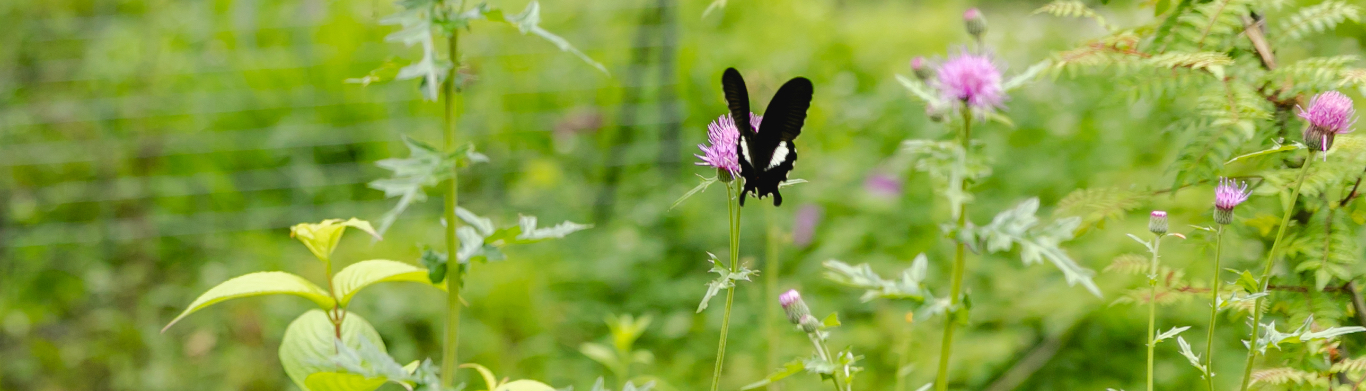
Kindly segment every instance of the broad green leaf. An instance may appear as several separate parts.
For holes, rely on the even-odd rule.
[[[334,372],[338,369],[332,358],[339,352],[335,344],[336,336],[335,326],[324,311],[315,309],[306,312],[297,318],[287,327],[279,348],[279,358],[286,373],[302,391],[318,391],[307,387],[307,380],[310,375],[321,372]],[[360,349],[362,338],[373,342],[381,352],[385,349],[378,333],[367,321],[357,314],[343,311],[343,319],[341,330],[343,345],[355,349]]]
[[[348,220],[332,219],[325,220],[319,223],[302,223],[291,227],[291,236],[299,240],[320,260],[328,262],[346,227],[351,227],[359,229],[371,235],[377,240],[382,239],[369,222],[353,218]]]
[[[556,391],[556,389],[539,381],[522,379],[524,380],[515,380],[499,386],[495,391]]]
[[[840,326],[841,322],[839,321],[837,312],[833,312],[825,318],[822,322],[822,328],[831,328]]]
[[[190,314],[211,305],[227,300],[245,297],[275,294],[288,294],[300,296],[311,300],[326,309],[331,309],[335,306],[335,302],[327,291],[299,276],[290,273],[277,271],[251,273],[228,280],[210,289],[198,297],[183,312],[164,327],[162,332]]]
[[[383,378],[367,378],[361,375],[350,373],[326,372],[319,372],[308,375],[304,382],[308,390],[315,391],[371,391],[378,388],[388,381]]]
[[[341,306],[346,306],[354,295],[364,288],[377,283],[396,281],[416,282],[435,287],[444,291],[446,287],[442,284],[434,284],[430,282],[428,270],[401,262],[389,260],[366,260],[347,266],[335,275],[333,281],[339,301]]]
[[[792,375],[802,372],[806,367],[803,359],[798,359],[787,363],[779,370],[771,374],[764,379],[742,387],[741,391],[751,390],[769,385]]]

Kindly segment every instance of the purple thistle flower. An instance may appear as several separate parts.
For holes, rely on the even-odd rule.
[[[724,114],[708,125],[708,141],[710,145],[699,144],[698,147],[702,150],[703,155],[694,155],[703,161],[694,164],[704,166],[710,166],[720,170],[724,170],[729,173],[731,177],[738,176],[740,169],[736,150],[739,138],[739,131],[734,121],[729,114]],[[754,131],[758,131],[762,117],[750,112],[750,122]]]
[[[779,303],[783,308],[790,322],[795,325],[801,325],[811,317],[809,309],[801,298],[800,294],[795,289],[791,289],[779,296]]]
[[[952,102],[962,102],[970,109],[978,110],[979,114],[984,111],[1002,107],[1006,98],[1002,86],[1002,74],[990,56],[973,54],[964,49],[957,56],[952,56],[940,66],[937,73],[938,79],[938,86],[945,100]]]
[[[1214,218],[1216,222],[1222,225],[1226,225],[1231,223],[1233,219],[1233,209],[1238,205],[1247,200],[1250,194],[1247,189],[1248,185],[1244,182],[1238,182],[1229,178],[1220,178],[1219,184],[1215,190],[1215,202],[1216,210],[1214,214]]]
[[[1231,210],[1248,199],[1250,193],[1246,182],[1239,182],[1229,178],[1220,178],[1219,184],[1215,190],[1215,206],[1220,209],[1225,210]]]
[[[1304,132],[1305,143],[1313,150],[1326,151],[1331,148],[1334,137],[1339,134],[1350,133],[1357,119],[1352,99],[1337,91],[1329,91],[1316,95],[1311,99],[1308,110],[1299,107],[1298,116],[1308,121],[1309,125]]]

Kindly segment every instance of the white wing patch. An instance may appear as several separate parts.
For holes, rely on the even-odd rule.
[[[767,169],[772,169],[780,165],[786,160],[789,153],[789,148],[788,146],[789,142],[780,142],[778,146],[774,151],[770,162]],[[748,154],[746,154],[746,159],[748,159]]]
[[[743,160],[750,163],[751,166],[753,166],[752,161],[748,148],[748,143],[745,137],[740,137],[739,144]]]

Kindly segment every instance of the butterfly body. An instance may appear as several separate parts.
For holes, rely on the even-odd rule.
[[[745,182],[740,195],[740,202],[743,206],[747,194],[762,199],[773,195],[775,207],[783,202],[778,187],[787,180],[797,158],[794,140],[800,134],[813,94],[813,86],[809,80],[801,77],[793,78],[780,87],[768,106],[757,130],[749,123],[749,106],[747,89],[741,75],[733,68],[728,68],[723,75],[722,82],[729,109],[740,134],[737,147],[740,173]]]

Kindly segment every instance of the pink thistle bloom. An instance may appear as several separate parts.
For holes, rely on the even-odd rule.
[[[1247,200],[1250,194],[1248,190],[1248,186],[1246,182],[1239,182],[1229,178],[1220,178],[1219,184],[1215,190],[1215,205],[1217,209],[1228,211],[1233,209],[1238,205]]]
[[[1165,235],[1168,231],[1168,227],[1167,212],[1155,210],[1151,212],[1150,216],[1149,227],[1150,232],[1159,235]]]
[[[792,289],[780,295],[779,299],[781,306],[785,308],[789,307],[801,299],[799,292],[794,289]]]
[[[699,144],[698,146],[704,154],[694,155],[703,161],[694,164],[704,166],[709,166],[729,172],[733,176],[738,176],[740,169],[737,153],[737,148],[739,137],[739,131],[734,121],[729,114],[724,114],[708,125],[708,140],[710,145]],[[750,112],[750,122],[754,131],[758,131],[762,117]]]
[[[1300,107],[1297,115],[1310,123],[1304,132],[1305,143],[1313,150],[1326,151],[1330,148],[1335,136],[1341,134],[1350,133],[1357,119],[1352,99],[1337,91],[1329,91],[1316,95],[1311,99],[1308,111]]]
[[[1006,99],[1002,86],[1002,74],[990,56],[973,54],[964,49],[957,56],[952,56],[940,66],[937,73],[938,79],[938,87],[945,100],[952,102],[962,102],[969,109],[974,109],[982,112],[1003,107]]]

